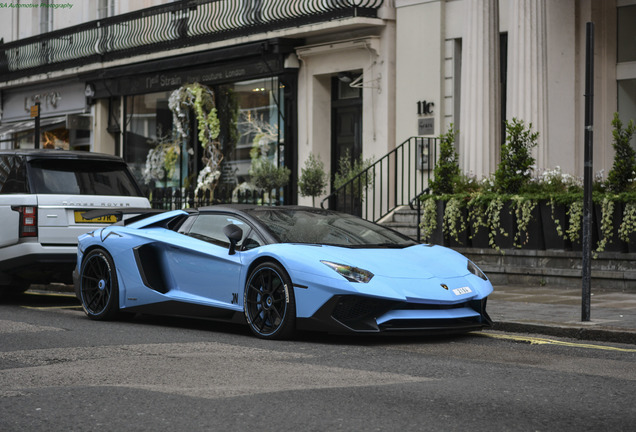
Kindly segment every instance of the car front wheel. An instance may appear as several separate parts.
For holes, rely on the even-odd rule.
[[[105,320],[114,318],[117,314],[119,310],[118,301],[118,286],[114,262],[108,253],[101,249],[95,249],[87,254],[87,256],[83,259],[79,277],[80,289],[80,299],[84,310],[88,317],[95,320]]]
[[[259,264],[251,273],[246,284],[244,298],[244,309],[246,319],[253,333],[260,338],[269,339],[284,339],[292,337],[295,331],[295,300],[291,280],[283,268],[275,262],[267,262]]]

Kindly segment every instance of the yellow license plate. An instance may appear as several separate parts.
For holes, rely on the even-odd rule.
[[[101,216],[96,218],[88,219],[83,216],[84,211],[75,211],[74,214],[75,223],[95,223],[112,224],[117,222],[117,218],[115,215],[111,215]]]

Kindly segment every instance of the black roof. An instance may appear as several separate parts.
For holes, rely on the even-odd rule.
[[[25,156],[29,159],[80,159],[101,160],[123,162],[123,159],[117,156],[94,152],[78,151],[64,150],[42,149],[11,149],[9,150],[0,150],[0,155],[10,155]]]

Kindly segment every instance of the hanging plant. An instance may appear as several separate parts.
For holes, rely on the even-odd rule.
[[[560,238],[565,239],[565,232],[561,224],[561,220],[557,217],[556,212],[557,203],[553,197],[550,197],[549,202],[549,204],[551,212],[551,218],[555,225],[555,227],[557,234]]]
[[[221,164],[223,156],[218,139],[220,129],[220,125],[215,104],[214,94],[210,88],[197,82],[183,86],[172,92],[169,98],[169,107],[173,114],[173,122],[179,135],[186,139],[190,136],[189,131],[189,112],[193,111],[196,117],[198,132],[198,139],[203,149],[202,160],[205,166],[198,177],[198,182],[195,193],[201,190],[214,190],[221,176]]]
[[[615,208],[615,196],[611,195],[605,195],[601,203],[600,237],[595,251],[595,255],[604,251],[608,244],[612,242],[611,238],[612,236],[614,208]]]
[[[482,228],[487,229],[486,209],[488,206],[489,200],[484,193],[473,193],[467,203],[468,222],[472,227],[472,231],[469,238],[472,239],[479,233]]]
[[[501,224],[501,216],[504,206],[504,200],[499,196],[495,196],[489,203],[486,209],[487,226],[490,228],[489,233],[489,246],[498,251],[501,250],[496,241],[496,235],[499,234],[503,235],[504,237],[508,237],[509,235],[503,228]]]
[[[421,236],[425,241],[429,241],[433,233],[437,227],[437,211],[436,200],[429,197],[423,198],[422,207],[422,215],[420,225],[421,232]]]
[[[459,235],[462,233],[467,231],[467,222],[464,216],[464,211],[466,208],[466,201],[464,196],[451,196],[451,198],[446,201],[446,205],[443,217],[443,231],[445,235],[459,243],[460,243]]]
[[[569,223],[567,231],[567,237],[572,243],[577,242],[580,238],[581,229],[582,225],[583,211],[583,200],[579,200],[571,203],[569,206],[567,213]]]
[[[528,228],[533,218],[532,213],[539,203],[536,200],[523,197],[519,195],[512,196],[512,200],[518,229],[515,235],[514,244],[517,248],[520,248],[528,243],[529,239],[529,235]]]
[[[623,213],[622,221],[618,231],[620,239],[628,243],[630,242],[630,237],[636,230],[636,202],[631,201],[626,203]]]

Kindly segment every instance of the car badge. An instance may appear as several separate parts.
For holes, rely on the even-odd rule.
[[[445,289],[446,290],[448,290],[449,289],[447,285],[445,284],[441,284],[441,287]]]

